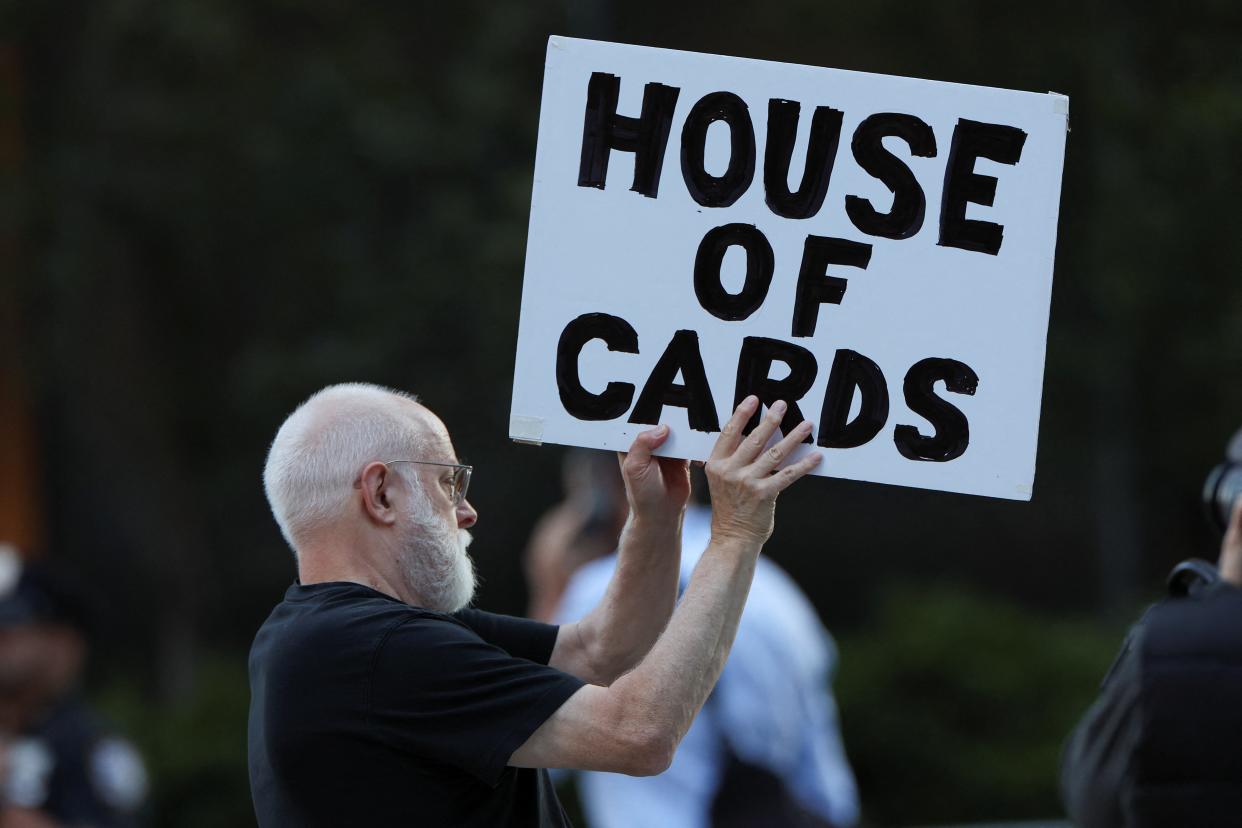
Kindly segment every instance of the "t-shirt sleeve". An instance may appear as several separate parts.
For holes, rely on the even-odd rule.
[[[558,627],[529,619],[497,614],[471,608],[457,612],[453,616],[474,630],[483,640],[500,648],[512,655],[546,665],[549,661],[558,635]]]
[[[498,782],[513,752],[583,684],[579,678],[513,654],[481,637],[471,629],[443,619],[413,618],[396,625],[379,645],[372,670],[370,716],[377,735],[390,745],[424,759],[460,768],[492,786]]]

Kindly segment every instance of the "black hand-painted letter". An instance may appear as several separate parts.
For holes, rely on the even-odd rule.
[[[697,334],[691,330],[678,330],[653,369],[629,418],[630,423],[654,425],[658,423],[664,406],[686,407],[690,429],[714,433],[720,430],[716,410],[700,353]],[[680,371],[684,385],[673,382]]]
[[[581,420],[611,420],[627,412],[636,388],[630,383],[609,382],[602,394],[592,394],[582,386],[578,368],[579,356],[585,344],[593,339],[602,339],[610,351],[639,354],[637,333],[629,323],[618,317],[600,313],[590,313],[579,316],[569,323],[562,332],[557,348],[556,377],[562,405],[571,416]]]
[[[820,305],[825,303],[840,304],[848,284],[844,278],[827,276],[827,266],[835,264],[865,269],[869,265],[872,249],[871,245],[843,239],[810,235],[806,239],[799,276],[792,322],[792,334],[795,338],[812,336],[816,328]]]
[[[968,203],[993,206],[998,179],[974,172],[976,158],[983,157],[1005,165],[1016,165],[1019,160],[1028,133],[1014,127],[959,119],[955,129],[947,162],[941,210],[939,245],[996,255],[1001,247],[1004,227],[1000,224],[964,218]]]
[[[731,92],[715,92],[705,96],[696,103],[687,117],[682,131],[681,164],[683,176],[689,193],[698,204],[709,207],[726,207],[731,205],[747,190],[753,179],[756,157],[755,135],[747,105],[741,98]],[[731,141],[731,150],[728,166],[723,176],[715,177],[706,172],[704,158],[707,132],[711,124],[722,120],[729,126]]]
[[[766,204],[776,214],[793,220],[813,217],[821,208],[827,192],[839,143],[843,115],[841,111],[822,106],[816,107],[812,118],[806,159],[801,184],[796,192],[790,192],[788,179],[799,119],[800,103],[773,98],[769,102],[765,155],[764,178]]]
[[[854,225],[861,231],[869,235],[895,239],[909,238],[918,232],[923,223],[926,205],[924,192],[909,167],[884,147],[882,141],[887,136],[899,137],[908,144],[912,155],[927,158],[936,156],[935,136],[930,126],[915,116],[897,113],[879,113],[867,117],[855,131],[851,146],[855,158],[862,169],[885,184],[893,194],[892,206],[887,214],[878,213],[867,199],[851,195],[845,200],[847,214]]]
[[[904,380],[904,397],[910,410],[928,420],[936,430],[932,437],[922,436],[914,425],[897,425],[894,432],[894,441],[900,454],[910,460],[945,462],[961,456],[966,450],[969,443],[969,428],[967,418],[959,409],[934,394],[934,384],[943,379],[949,392],[974,396],[980,379],[969,366],[957,360],[938,358],[926,358],[911,367]]]
[[[696,295],[702,307],[716,317],[728,321],[744,320],[761,306],[768,292],[774,274],[774,251],[765,236],[754,225],[740,224],[729,224],[710,230],[699,245],[694,267],[694,286]],[[720,269],[727,249],[735,244],[746,250],[746,272],[743,287],[737,294],[729,294],[721,284]]]
[[[887,421],[889,412],[889,398],[886,380],[877,364],[865,356],[848,349],[839,349],[836,353],[831,371],[821,414],[817,445],[829,448],[853,448],[869,442],[883,427]],[[848,420],[855,392],[860,395],[860,409],[852,422]]]
[[[611,149],[636,153],[632,190],[652,198],[656,198],[666,147],[679,89],[656,83],[646,83],[640,117],[636,118],[617,115],[620,78],[610,74],[594,72],[589,79],[578,185],[604,189]]]
[[[737,373],[734,408],[750,394],[755,394],[763,406],[770,406],[778,400],[783,400],[789,405],[781,425],[782,433],[787,434],[805,419],[797,403],[809,390],[817,376],[817,363],[812,352],[800,346],[774,339],[759,337],[745,337],[741,349]],[[780,380],[768,377],[774,361],[784,362],[789,368],[789,374]],[[758,409],[743,431],[748,433],[759,424],[760,415]],[[803,442],[811,443],[810,435]]]

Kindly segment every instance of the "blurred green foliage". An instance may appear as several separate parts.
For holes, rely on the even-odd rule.
[[[249,697],[245,664],[232,656],[212,656],[203,660],[194,692],[170,705],[152,705],[144,701],[144,693],[130,682],[119,680],[103,690],[99,697],[101,711],[136,743],[146,760],[152,779],[149,828],[239,828],[254,824],[246,764],[246,722]]]
[[[840,672],[835,685],[846,748],[859,781],[868,825],[902,825],[1047,818],[1063,813],[1056,790],[1061,744],[1078,718],[1085,711],[1118,648],[1124,630],[1084,619],[1052,618],[960,587],[905,585],[886,590],[865,630],[841,639]]]

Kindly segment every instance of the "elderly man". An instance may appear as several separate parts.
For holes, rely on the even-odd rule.
[[[728,655],[762,544],[772,532],[776,496],[820,462],[818,452],[784,464],[812,427],[805,421],[768,447],[785,413],[778,401],[748,437],[742,431],[759,406],[754,396],[742,402],[722,431],[706,468],[714,509],[710,541],[677,608],[681,521],[690,489],[687,463],[651,455],[670,435],[666,425],[640,433],[621,463],[631,514],[622,537],[616,572],[601,604],[580,622],[558,627],[467,609],[475,583],[466,548],[477,515],[465,497],[471,469],[460,464],[444,424],[412,397],[372,386],[344,384],[319,391],[285,420],[273,443],[263,478],[272,510],[297,559],[299,578],[261,628],[252,647],[249,758],[252,791],[260,826],[568,826],[545,769],[563,767],[647,775],[662,772],[710,692]]]

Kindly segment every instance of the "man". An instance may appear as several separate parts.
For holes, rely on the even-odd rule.
[[[1234,828],[1242,823],[1242,679],[1242,498],[1237,499],[1222,543],[1218,568],[1200,560],[1179,564],[1170,579],[1170,597],[1152,607],[1131,630],[1103,684],[1099,697],[1068,739],[1062,766],[1062,791],[1069,814],[1081,828]]]
[[[0,553],[0,672],[0,828],[126,828],[136,825],[147,792],[147,775],[140,756],[129,743],[109,733],[75,692],[87,651],[83,607],[71,588],[44,569],[24,566],[14,554]]]
[[[754,396],[744,400],[722,431],[706,468],[715,508],[711,541],[676,611],[681,521],[690,488],[687,462],[651,456],[670,436],[666,425],[640,433],[622,463],[631,514],[622,538],[617,572],[602,604],[582,621],[559,628],[467,609],[475,585],[466,547],[477,514],[465,497],[471,469],[460,464],[444,424],[414,398],[369,385],[333,386],[314,395],[284,422],[273,443],[263,478],[273,513],[296,555],[299,578],[259,631],[250,656],[249,776],[260,826],[567,826],[545,768],[566,767],[644,775],[662,772],[714,684],[730,648],[761,546],[772,531],[776,496],[820,462],[817,452],[785,465],[785,461],[811,430],[805,422],[769,447],[786,407],[777,402],[748,437],[742,429],[759,407]]]
[[[650,779],[604,773],[584,773],[579,778],[579,792],[592,828],[753,826],[851,826],[858,821],[858,797],[854,779],[841,743],[830,685],[836,649],[806,596],[783,570],[765,556],[760,558],[728,663],[701,715],[696,718],[668,771]],[[603,452],[572,450],[565,459],[565,498],[540,521],[527,552],[534,618],[571,621],[584,617],[602,598],[618,563],[614,551],[627,506],[616,461]],[[711,510],[691,503],[683,524],[682,580],[686,583],[710,539]]]

